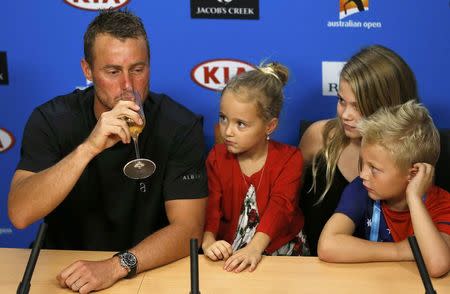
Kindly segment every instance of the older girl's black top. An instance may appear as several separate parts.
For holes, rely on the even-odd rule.
[[[316,191],[310,190],[313,181],[312,172],[312,166],[310,165],[306,167],[304,180],[301,191],[300,206],[304,214],[305,220],[303,231],[306,235],[310,249],[311,255],[317,256],[317,247],[320,234],[327,221],[332,215],[337,207],[342,193],[344,189],[349,183],[337,167],[336,170],[331,187],[321,202],[316,204],[325,188],[326,183],[325,176],[326,168],[325,161],[323,156],[319,156],[318,161],[319,167],[317,175],[317,187]]]

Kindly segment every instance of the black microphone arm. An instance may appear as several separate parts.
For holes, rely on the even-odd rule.
[[[433,287],[430,277],[425,264],[419,247],[416,239],[415,236],[409,236],[408,239],[411,248],[418,268],[421,278],[425,288],[426,294],[436,294],[436,292]]]
[[[191,285],[191,289],[190,294],[200,294],[199,287],[199,279],[198,252],[198,243],[197,239],[191,239],[190,242],[190,271]]]
[[[28,294],[30,289],[30,284],[33,272],[40,252],[47,228],[47,224],[44,222],[41,224],[30,255],[22,280],[19,284],[17,290],[16,294]]]

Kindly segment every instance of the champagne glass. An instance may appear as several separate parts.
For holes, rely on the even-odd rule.
[[[131,118],[127,117],[124,118],[128,125],[129,129],[134,145],[136,159],[130,161],[124,166],[123,171],[126,176],[132,179],[143,179],[148,177],[152,175],[156,170],[156,166],[154,162],[148,159],[142,158],[140,156],[138,141],[139,134],[141,133],[145,126],[146,122],[144,113],[143,109],[142,100],[140,95],[137,91],[133,90],[127,90],[122,92],[121,96],[121,100],[126,100],[135,102],[140,108],[138,112],[141,118],[143,123],[140,125],[134,122]]]

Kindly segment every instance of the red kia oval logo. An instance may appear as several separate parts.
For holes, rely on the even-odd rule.
[[[127,4],[132,0],[64,0],[66,3],[72,6],[77,8],[86,10],[95,11],[105,9],[118,9]]]
[[[3,128],[0,128],[0,152],[4,152],[11,148],[14,144],[15,140],[13,136],[10,132]]]
[[[194,82],[203,87],[211,90],[220,91],[224,88],[229,79],[238,74],[245,72],[250,71],[255,69],[255,67],[249,63],[242,61],[234,59],[216,59],[212,60],[209,60],[199,64],[194,67],[191,72],[191,78]]]

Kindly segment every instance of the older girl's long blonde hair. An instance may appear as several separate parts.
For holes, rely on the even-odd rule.
[[[393,51],[385,47],[378,45],[373,45],[363,49],[349,59],[343,68],[340,75],[340,79],[346,81],[350,86],[356,98],[360,113],[363,117],[367,117],[380,108],[394,106],[402,104],[411,99],[418,101],[417,87],[415,77],[412,71],[405,61]],[[324,156],[326,173],[325,172],[326,185],[316,204],[321,202],[331,187],[336,170],[338,160],[343,150],[350,142],[349,138],[346,136],[342,125],[338,118],[334,118],[326,123],[324,127],[323,138],[324,146],[314,157],[312,163],[312,168],[313,182],[310,190],[316,191],[317,187],[317,183],[316,179],[320,165],[319,157]]]

